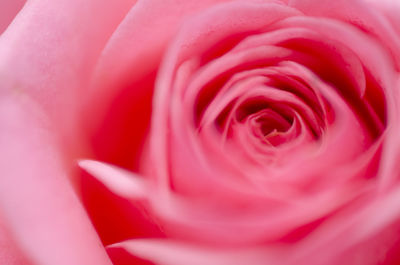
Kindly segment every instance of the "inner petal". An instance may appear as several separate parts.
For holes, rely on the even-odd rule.
[[[281,137],[275,137],[277,136],[281,136],[289,131],[293,124],[293,119],[288,120],[288,118],[285,118],[275,111],[271,109],[265,109],[249,116],[246,122],[249,128],[252,132],[254,136],[260,139],[261,141],[270,145],[276,146],[284,143],[285,139]]]

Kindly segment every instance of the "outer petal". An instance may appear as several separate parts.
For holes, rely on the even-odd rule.
[[[2,90],[18,87],[22,92],[26,93],[39,102],[58,124],[63,129],[72,130],[76,121],[76,107],[85,92],[86,82],[89,78],[97,58],[110,35],[131,6],[135,0],[106,1],[108,0],[92,1],[63,0],[61,1],[39,0],[28,2],[9,28],[0,38],[0,77],[2,81]]]
[[[0,96],[0,144],[2,151],[0,158],[0,170],[2,174],[0,181],[0,213],[3,218],[2,229],[10,234],[2,236],[5,241],[12,240],[33,264],[110,264],[104,251],[67,178],[70,165],[65,165],[67,153],[59,145],[59,132],[64,136],[64,142],[74,141],[70,148],[81,149],[76,121],[78,112],[77,107],[98,56],[109,36],[135,0],[107,1],[55,1],[40,0],[28,2],[5,33],[0,36],[0,77],[1,81]]]
[[[13,265],[33,265],[26,258],[13,239],[4,223],[1,220],[0,224],[0,264]],[[1,215],[0,220],[5,219]]]
[[[15,0],[11,1],[7,0],[1,0],[0,3],[0,35],[7,28],[16,15],[20,10],[24,4],[26,0]]]
[[[8,234],[0,236],[10,239],[9,246],[15,244],[31,263],[36,265],[85,265],[89,264],[110,265],[109,260],[78,200],[67,177],[67,171],[58,151],[52,128],[46,117],[29,97],[12,92],[7,96],[3,96],[0,100],[0,145],[2,149],[0,156],[0,171],[2,175],[0,179],[0,213],[2,217],[2,226]]]

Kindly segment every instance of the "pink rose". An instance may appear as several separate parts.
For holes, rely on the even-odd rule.
[[[109,264],[228,265],[236,264],[311,265],[395,265],[400,263],[400,137],[400,4],[394,1],[358,0],[317,1],[305,0],[213,0],[195,1],[157,0],[86,1],[64,0],[38,0],[28,2],[0,37],[0,74],[2,87],[0,99],[0,145],[3,151],[0,163],[0,264],[67,265]],[[16,11],[5,11],[10,21]]]

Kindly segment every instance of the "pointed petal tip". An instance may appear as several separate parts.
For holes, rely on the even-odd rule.
[[[91,175],[107,187],[111,191],[117,195],[124,198],[129,199],[144,199],[147,195],[147,184],[145,180],[139,176],[134,173],[121,168],[98,161],[86,159],[82,159],[77,162],[80,167]]]

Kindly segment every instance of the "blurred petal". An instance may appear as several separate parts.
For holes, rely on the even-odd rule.
[[[1,0],[0,3],[0,34],[4,32],[14,18],[20,10],[25,3],[25,0]]]
[[[4,220],[3,216],[0,216],[0,260],[0,264],[11,265],[33,265],[22,252],[19,245],[17,245],[5,224],[1,220]]]
[[[318,1],[308,0],[290,0],[288,5],[300,10],[307,15],[321,17],[334,18],[354,25],[376,37],[384,47],[385,45],[391,53],[394,63],[399,70],[400,68],[400,54],[399,50],[400,46],[400,35],[396,33],[395,29],[391,23],[386,19],[384,15],[366,1],[360,0],[339,0],[335,1],[323,0]],[[391,3],[391,5],[396,11],[395,5]]]
[[[89,264],[110,265],[110,262],[98,238],[68,180],[63,158],[60,154],[53,130],[48,118],[30,98],[13,91],[7,96],[0,97],[0,145],[2,149],[0,156],[0,170],[2,174],[0,181],[0,212],[5,228],[15,243],[34,265],[85,265]]]
[[[62,0],[56,2],[49,0],[39,0],[28,2],[9,28],[0,38],[0,73],[3,87],[8,91],[16,87],[23,93],[27,94],[40,104],[57,123],[60,127],[72,131],[76,124],[77,107],[85,92],[85,87],[100,53],[109,37],[135,0],[107,1],[108,0],[92,1]]]
[[[127,251],[123,248],[107,248],[108,255],[109,255],[114,265],[154,265],[154,263],[147,260],[145,260],[133,255]]]
[[[182,112],[177,112],[181,96],[178,90],[174,85],[176,68],[187,59],[196,58],[204,61],[211,60],[232,47],[238,41],[245,36],[261,30],[271,24],[282,19],[299,14],[296,10],[287,7],[283,5],[270,3],[258,4],[251,2],[235,2],[218,5],[190,19],[181,30],[168,51],[157,79],[157,88],[153,104],[153,113],[150,149],[152,161],[157,161],[158,167],[153,169],[162,186],[168,183],[168,174],[173,170],[184,168],[190,168],[194,163],[203,172],[208,170],[200,165],[205,161],[199,158],[198,153],[191,151],[197,147],[190,143],[189,147],[185,142],[179,141],[171,153],[181,151],[180,155],[186,156],[182,168],[182,160],[171,160],[171,169],[168,165],[168,146],[169,136],[173,137],[184,134],[184,140],[193,139],[188,136],[188,131],[177,129],[171,124],[168,116],[172,113],[185,115],[192,118],[192,110],[186,109]],[[205,179],[209,178],[213,175],[204,173]],[[169,135],[162,133],[170,130],[174,132]],[[226,39],[233,36],[239,39]],[[191,159],[190,154],[197,159]],[[191,173],[198,174],[198,170]],[[185,146],[179,149],[178,145]]]
[[[365,0],[368,2],[373,5],[376,9],[383,11],[387,19],[389,20],[399,36],[400,36],[400,16],[398,15],[400,12],[400,2],[396,0]]]
[[[271,249],[252,248],[252,247],[236,249],[220,249],[208,246],[194,245],[189,243],[170,240],[150,240],[131,240],[122,242],[107,247],[108,251],[115,248],[122,248],[133,255],[153,262],[159,265],[236,265],[251,264],[255,265],[272,264],[284,264],[285,257],[279,255],[279,250],[271,248]]]

